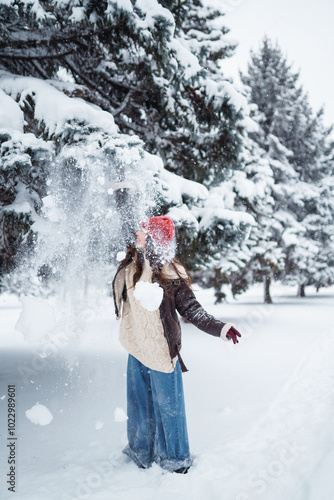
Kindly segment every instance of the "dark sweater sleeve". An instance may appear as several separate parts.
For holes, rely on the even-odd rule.
[[[175,285],[174,289],[175,305],[176,309],[180,315],[189,321],[201,330],[214,336],[219,337],[222,329],[226,323],[218,320],[208,313],[205,310],[197,300],[194,294],[187,284],[183,280],[179,280],[180,285]]]

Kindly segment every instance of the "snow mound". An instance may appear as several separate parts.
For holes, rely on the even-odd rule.
[[[313,344],[266,414],[258,421],[248,435],[230,445],[247,465],[247,478],[238,476],[238,481],[251,492],[262,493],[266,490],[266,498],[273,500],[285,499],[302,500],[306,498],[305,492],[296,479],[302,474],[305,479],[320,482],[327,469],[333,462],[333,432],[331,424],[334,410],[334,391],[333,387],[334,373],[333,363],[334,341],[333,331],[331,328]],[[249,498],[248,493],[241,488],[240,498]],[[307,495],[308,500],[316,497]],[[252,461],[249,465],[249,456],[252,456]],[[330,498],[317,495],[316,498]],[[232,463],[231,456],[227,462]]]
[[[142,307],[152,312],[158,309],[161,303],[163,296],[163,289],[156,283],[152,283],[139,281],[135,286],[134,295],[135,299],[139,301]]]
[[[47,407],[41,404],[38,403],[35,405],[30,409],[25,412],[26,417],[30,420],[33,424],[42,426],[47,425],[53,420],[53,416]]]
[[[16,324],[15,328],[24,335],[25,339],[30,342],[37,342],[42,340],[46,335],[54,330],[56,326],[56,319],[54,310],[52,306],[32,296],[21,296],[20,299],[22,306],[22,311]]]

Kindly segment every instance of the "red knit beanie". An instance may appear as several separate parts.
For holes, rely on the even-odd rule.
[[[165,216],[155,216],[157,217],[152,217],[141,223],[143,230],[153,239],[155,243],[161,246],[167,247],[170,243],[174,236],[175,232],[175,227],[173,221],[169,218]]]

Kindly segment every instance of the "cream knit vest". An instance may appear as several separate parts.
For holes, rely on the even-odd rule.
[[[171,358],[166,338],[165,338],[159,309],[153,311],[149,311],[141,306],[140,302],[134,298],[133,277],[135,270],[135,264],[131,263],[125,270],[125,281],[127,289],[127,300],[123,303],[122,320],[120,330],[120,342],[126,350],[147,367],[162,372],[169,373],[174,370],[177,357],[173,361]],[[152,282],[152,271],[146,258],[140,281],[148,282]]]

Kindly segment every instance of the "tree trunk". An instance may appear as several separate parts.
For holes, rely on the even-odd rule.
[[[272,302],[272,301],[270,293],[271,277],[269,276],[265,276],[264,279],[264,303],[269,304],[273,303]]]
[[[300,284],[298,290],[298,297],[305,297],[305,284]]]

